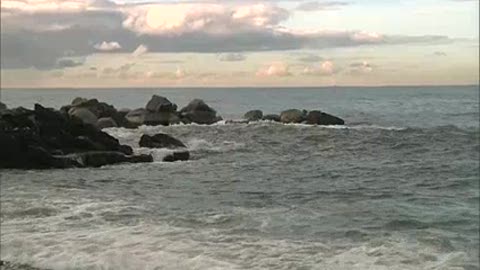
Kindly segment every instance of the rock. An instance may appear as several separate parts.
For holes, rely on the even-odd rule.
[[[80,97],[76,97],[76,99],[75,97],[71,103],[71,106],[78,106],[88,101],[88,99]]]
[[[143,147],[154,148],[186,148],[186,145],[184,144],[179,140],[169,135],[161,133],[152,136],[146,135],[142,135],[141,140],[140,138],[139,146]]]
[[[289,110],[288,110],[281,112],[280,117],[280,121],[284,123],[300,123],[305,120],[306,114],[305,116],[305,111],[301,111],[297,109],[291,109]]]
[[[217,116],[216,111],[210,107],[202,100],[198,99],[193,99],[186,107],[182,108],[180,112],[182,117],[182,121],[187,122],[185,123],[191,122],[201,124],[213,124],[223,119],[219,116]]]
[[[89,124],[85,124],[81,119],[35,104],[35,110],[29,110],[22,108],[7,110],[0,115],[0,168],[38,169],[80,167],[85,166],[96,166],[104,163],[109,164],[121,162],[134,162],[147,161],[146,157],[129,156],[133,153],[131,147],[120,144],[117,139]],[[92,154],[94,161],[81,163],[77,154],[86,154],[92,152],[108,152],[103,157],[99,154]],[[74,110],[86,109],[73,107]],[[106,160],[101,162],[96,160]]]
[[[152,112],[148,111],[145,115],[143,124],[155,126],[156,125],[162,125],[166,126],[180,123],[180,119],[175,113],[169,112]]]
[[[127,162],[129,163],[133,163],[152,162],[154,158],[150,155],[126,155],[122,153],[118,152],[110,151],[90,151],[92,152],[79,153],[58,157],[57,158],[67,164],[70,162],[76,164],[76,167],[99,167],[101,166]]]
[[[96,125],[99,129],[115,127],[118,127],[117,122],[116,124],[115,120],[110,117],[105,117],[98,119]]]
[[[270,114],[263,116],[263,118],[261,119],[265,120],[277,122],[280,122],[281,120],[280,116],[275,114]]]
[[[171,102],[166,98],[161,96],[153,95],[149,102],[148,102],[146,106],[146,110],[152,112],[175,112],[177,109],[177,105]]]
[[[163,158],[163,161],[166,162],[185,161],[189,160],[190,155],[188,151],[177,151],[170,154],[169,154]]]
[[[97,123],[97,119],[96,115],[86,108],[72,107],[68,112],[69,115],[72,116],[76,117],[82,120],[84,123],[94,125]]]
[[[247,124],[249,121],[246,119],[228,119],[230,120],[226,120],[225,123],[226,124]]]
[[[0,111],[3,111],[9,109],[7,107],[4,103],[0,102]]]
[[[139,126],[142,125],[143,125],[145,117],[146,113],[147,115],[147,110],[144,109],[144,108],[141,108],[133,110],[126,114],[125,118],[130,124]]]
[[[344,125],[344,120],[335,116],[319,111],[314,110],[309,112],[306,118],[306,123],[314,125],[314,124],[321,125]]]
[[[262,120],[263,116],[263,112],[260,110],[253,110],[246,112],[243,118],[248,120],[249,121],[257,121]]]

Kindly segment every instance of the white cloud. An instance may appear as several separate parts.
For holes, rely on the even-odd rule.
[[[291,74],[289,71],[289,67],[286,63],[280,62],[275,62],[271,64],[261,68],[257,71],[256,76],[262,77],[279,76],[281,77],[286,76],[290,76]]]
[[[103,41],[103,42],[99,44],[95,44],[94,47],[96,49],[102,51],[112,51],[117,50],[122,48],[121,45],[117,42],[113,41],[109,42]]]
[[[132,52],[132,56],[137,57],[138,57],[148,52],[148,47],[142,44],[140,45]]]
[[[332,61],[325,61],[321,63],[320,64],[306,67],[303,71],[303,74],[309,75],[326,76],[330,76],[334,74],[338,71]]]
[[[361,61],[363,62],[355,62],[350,64],[350,73],[358,75],[367,74],[372,72],[374,67],[373,65],[372,65],[366,61]]]
[[[181,79],[185,77],[186,75],[185,69],[184,71],[182,68],[178,67],[177,68],[175,72],[175,76],[177,79]]]

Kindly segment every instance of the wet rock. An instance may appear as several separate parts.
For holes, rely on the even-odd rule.
[[[166,162],[185,161],[189,160],[190,156],[189,152],[187,151],[176,151],[170,154],[169,154],[163,158],[163,161]]]
[[[177,105],[171,102],[166,98],[161,96],[155,95],[153,95],[149,102],[148,102],[146,106],[146,110],[152,112],[175,112],[177,109]]]
[[[263,118],[261,119],[269,121],[280,122],[281,120],[280,116],[275,114],[270,114],[263,116]]]
[[[72,163],[76,165],[76,167],[97,167],[114,164],[121,163],[135,163],[152,162],[154,158],[150,155],[126,155],[122,153],[113,151],[90,151],[92,152],[78,153],[57,157],[56,158],[63,161],[66,164]]]
[[[177,114],[170,112],[147,112],[144,116],[144,120],[143,124],[148,125],[156,126],[157,125],[162,125],[166,126],[180,123],[180,119],[177,115]]]
[[[125,118],[129,123],[129,124],[138,126],[143,125],[145,117],[146,113],[147,115],[147,110],[143,108],[138,108],[127,113],[125,117]]]
[[[245,114],[243,118],[249,121],[257,121],[262,120],[263,116],[263,112],[260,110],[252,110],[245,113]]]
[[[141,147],[156,148],[171,148],[169,149],[178,148],[186,148],[186,145],[184,144],[179,140],[169,135],[161,133],[150,136],[145,134],[143,135],[142,136],[139,143],[140,148]]]
[[[114,127],[118,127],[118,125],[115,120],[110,117],[105,117],[98,119],[96,125],[99,129],[109,128]]]
[[[297,109],[292,109],[288,110],[281,112],[280,117],[280,121],[284,123],[300,123],[305,120],[306,116],[306,111],[301,111]]]
[[[97,119],[96,115],[86,108],[72,107],[68,112],[69,115],[72,116],[76,117],[82,120],[84,123],[94,125],[97,123]]]
[[[306,122],[307,124],[318,125],[344,125],[344,120],[335,116],[319,111],[315,110],[309,112],[306,118]]]
[[[6,105],[7,104],[5,104],[1,102],[0,103],[0,111],[3,111],[8,109]]]
[[[0,115],[0,168],[38,169],[79,167],[105,163],[110,164],[118,162],[135,162],[148,160],[143,157],[130,156],[133,152],[130,146],[120,145],[117,139],[101,131],[92,125],[86,124],[79,118],[51,109],[36,104],[34,110],[29,110],[22,108],[15,108]],[[106,162],[78,162],[79,158],[69,158],[75,154],[86,154],[92,152],[107,152],[106,157],[102,158],[100,154],[94,154],[94,160],[102,159]]]
[[[203,100],[199,99],[193,99],[188,105],[181,109],[180,113],[182,117],[182,121],[195,123],[202,124],[213,124],[223,119],[219,115],[218,117],[216,111],[206,104]]]

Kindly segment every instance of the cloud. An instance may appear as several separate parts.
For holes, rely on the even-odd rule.
[[[362,31],[329,31],[325,30],[309,31],[289,29],[281,24],[289,18],[290,12],[276,5],[275,1],[255,4],[242,2],[227,2],[223,1],[187,3],[141,3],[119,4],[104,0],[91,1],[75,0],[2,0],[1,63],[1,68],[26,68],[49,69],[54,68],[58,60],[66,56],[73,57],[83,57],[98,52],[98,48],[114,48],[112,41],[122,45],[114,51],[122,53],[130,53],[136,51],[133,55],[139,56],[147,52],[157,52],[230,53],[328,48],[415,43],[439,43],[452,42],[445,36],[392,36]]]
[[[286,76],[290,76],[291,74],[289,71],[289,66],[286,64],[282,62],[275,62],[271,64],[261,68],[257,71],[256,76],[261,77],[266,77],[277,76],[281,77]]]
[[[148,47],[142,44],[140,45],[132,52],[132,56],[137,57],[138,57],[148,52]]]
[[[338,72],[333,62],[328,60],[319,64],[311,66],[305,67],[304,71],[303,69],[303,74],[307,75],[324,76],[330,76]]]
[[[175,76],[177,79],[181,79],[185,77],[186,75],[186,74],[185,70],[179,67],[178,66],[175,72]]]
[[[436,51],[432,54],[436,56],[441,56],[439,57],[443,56],[447,56],[447,54],[445,52],[441,51]]]
[[[339,7],[349,5],[349,3],[348,2],[338,1],[321,1],[323,2],[317,1],[313,1],[309,2],[304,2],[299,4],[296,9],[300,11],[312,11],[327,10],[338,9]]]
[[[119,76],[121,77],[126,75],[131,69],[135,64],[136,63],[127,63],[122,65],[117,68],[107,67],[102,70],[102,74],[104,75],[111,76]]]
[[[219,61],[229,62],[233,62],[242,61],[246,59],[246,57],[244,54],[238,53],[223,53],[225,54],[220,54],[218,57]]]
[[[370,73],[374,70],[374,66],[367,62],[367,61],[364,61],[360,62],[354,62],[349,65],[350,69],[350,73],[354,75],[362,75]]]
[[[96,49],[102,51],[112,51],[116,50],[121,49],[121,45],[117,42],[112,41],[110,42],[103,41],[103,42],[99,44],[95,44],[94,47]]]

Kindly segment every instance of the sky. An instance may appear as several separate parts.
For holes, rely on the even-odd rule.
[[[431,85],[479,84],[479,0],[248,0],[187,0],[183,1],[149,0],[1,0],[1,87],[206,87],[333,86]]]

